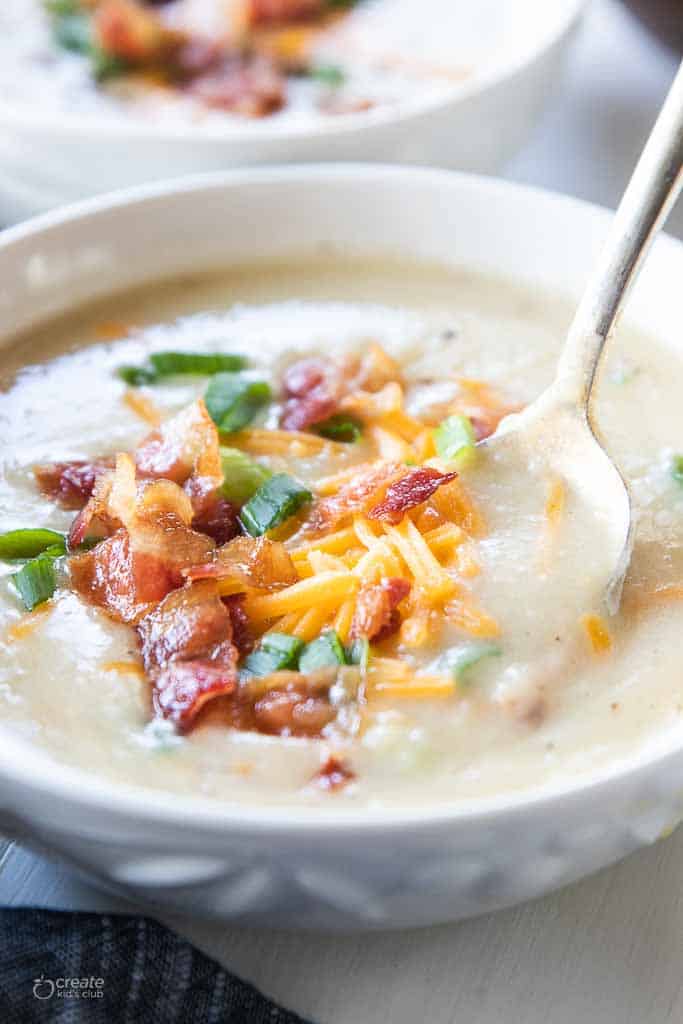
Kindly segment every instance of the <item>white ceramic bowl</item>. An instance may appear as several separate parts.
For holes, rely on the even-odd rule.
[[[672,827],[683,815],[683,746],[667,741],[580,783],[570,778],[556,788],[415,812],[390,810],[341,814],[332,800],[325,810],[247,808],[117,786],[48,762],[37,750],[3,735],[0,745],[0,829],[58,853],[105,884],[117,886],[133,898],[195,913],[284,925],[335,928],[409,926],[472,915],[538,895],[607,864]],[[500,272],[537,288],[577,295],[609,221],[606,212],[568,198],[448,172],[350,165],[238,172],[137,189],[50,214],[0,235],[0,343],[12,332],[88,299],[168,274],[315,251],[320,245],[374,256],[384,253]],[[629,318],[680,346],[683,246],[665,236],[658,240],[630,304]]]
[[[472,47],[482,55],[478,70],[451,91],[446,99],[406,103],[326,120],[297,130],[271,119],[203,127],[181,124],[177,129],[125,119],[59,112],[47,105],[39,107],[0,96],[0,224],[9,224],[58,205],[108,190],[196,172],[222,170],[238,165],[333,160],[362,160],[439,165],[486,173],[495,172],[525,140],[558,81],[571,38],[586,0],[480,0],[475,19],[467,1],[449,15],[463,22],[462,34],[473,35]],[[494,56],[487,55],[487,35]]]

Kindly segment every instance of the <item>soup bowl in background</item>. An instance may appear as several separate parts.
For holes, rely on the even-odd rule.
[[[558,82],[585,0],[484,0],[473,13],[468,2],[449,9],[449,19],[463,27],[454,44],[454,63],[461,64],[472,52],[472,72],[441,96],[402,101],[336,117],[311,117],[309,124],[290,124],[286,118],[241,119],[231,116],[201,124],[145,121],[134,117],[61,109],[50,102],[40,103],[0,90],[0,224],[12,223],[55,206],[109,190],[196,172],[221,170],[239,165],[334,160],[356,160],[438,165],[485,173],[495,172],[522,145]]]
[[[485,912],[539,895],[608,864],[669,831],[683,816],[683,740],[668,733],[594,775],[489,798],[412,808],[339,809],[332,799],[326,808],[247,807],[115,784],[55,762],[26,740],[3,731],[0,746],[0,830],[67,860],[99,883],[152,906],[257,923],[316,928],[379,928],[429,924]],[[444,171],[352,165],[244,171],[137,188],[48,214],[0,236],[0,344],[45,319],[121,289],[204,268],[278,262],[290,254],[390,255],[503,275],[528,286],[577,298],[609,222],[609,213],[569,198]],[[630,303],[628,318],[680,351],[682,245],[664,236],[658,240]]]

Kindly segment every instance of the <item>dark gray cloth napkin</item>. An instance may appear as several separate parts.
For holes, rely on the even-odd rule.
[[[48,911],[37,909],[4,909],[0,911],[0,1023],[9,1024],[165,1024],[307,1024],[300,1017],[271,1003],[249,984],[233,976],[162,925],[143,917]]]

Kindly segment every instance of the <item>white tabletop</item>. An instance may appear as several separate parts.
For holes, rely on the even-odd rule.
[[[346,937],[251,931],[174,918],[168,921],[199,947],[285,1005],[324,1024],[408,1024],[421,1019],[433,1024],[578,1024],[679,1024],[683,1015],[683,829],[673,837],[592,878],[529,905],[459,924],[417,931]],[[615,205],[676,68],[676,60],[646,37],[613,0],[595,0],[573,53],[565,85],[533,138],[505,173],[510,178],[567,192],[608,205]],[[127,908],[96,892],[65,869],[0,840],[0,904],[102,910]],[[668,228],[683,238],[683,205],[679,205]]]

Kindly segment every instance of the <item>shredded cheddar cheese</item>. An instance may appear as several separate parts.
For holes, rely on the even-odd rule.
[[[606,622],[601,616],[594,614],[588,614],[583,616],[581,620],[586,632],[593,651],[597,654],[603,654],[610,650],[612,646],[612,640]]]
[[[160,412],[152,401],[138,390],[134,388],[128,388],[124,394],[123,399],[124,403],[140,418],[153,427],[158,427],[162,421],[162,417]]]
[[[8,644],[25,638],[31,634],[40,624],[46,616],[46,614],[51,612],[54,608],[53,602],[48,601],[43,604],[39,605],[31,612],[23,616],[7,630],[6,637]]]
[[[133,661],[125,661],[121,660],[106,662],[102,667],[105,672],[115,672],[121,674],[127,674],[134,675],[142,679],[146,678],[143,666],[139,662]]]

